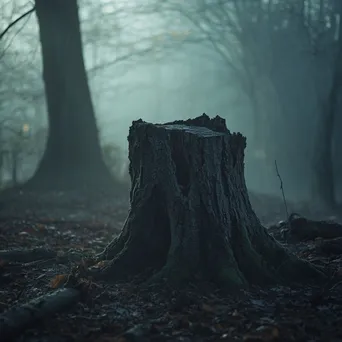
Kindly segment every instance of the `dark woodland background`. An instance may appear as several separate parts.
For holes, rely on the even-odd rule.
[[[0,0],[0,341],[115,341],[119,342],[176,341],[242,341],[246,342],[341,341],[342,228],[341,219],[342,177],[341,141],[342,39],[342,2],[338,0],[215,0],[170,1],[160,0],[36,0],[32,2]]]
[[[30,10],[32,5],[21,1],[1,2],[2,25],[4,32],[1,38],[1,109],[1,182],[3,187],[26,181],[33,175],[45,150],[49,122],[51,135],[55,135],[61,148],[67,134],[74,135],[69,144],[81,144],[85,150],[92,140],[87,135],[95,127],[88,127],[88,133],[79,133],[80,126],[95,125],[94,120],[85,119],[85,113],[75,115],[79,111],[95,112],[100,143],[106,163],[114,177],[127,180],[127,132],[132,120],[140,118],[154,123],[198,116],[203,113],[224,117],[230,130],[239,131],[247,136],[246,177],[249,189],[279,195],[279,183],[274,165],[276,159],[288,197],[299,200],[310,199],[331,206],[341,195],[340,136],[338,132],[341,122],[339,98],[340,90],[340,2],[335,0],[233,1],[195,1],[179,3],[164,1],[115,2],[82,0],[78,1],[85,65],[93,106],[80,79],[68,80],[68,86],[78,91],[79,101],[72,110],[74,118],[70,117],[58,128],[53,125],[54,119],[48,120],[43,80],[54,83],[61,72],[67,72],[77,60],[81,47],[71,43],[70,27],[78,23],[70,23],[65,9],[54,7],[37,17]],[[57,75],[42,78],[42,61],[48,52],[58,54],[59,66],[50,65]],[[9,29],[5,27],[27,11],[31,12]],[[51,94],[62,107],[63,96],[50,89]],[[49,107],[50,116],[59,115],[56,110]],[[39,26],[47,32],[39,38]]]

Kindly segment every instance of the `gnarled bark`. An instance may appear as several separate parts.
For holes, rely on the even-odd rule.
[[[224,119],[218,117],[211,119],[204,114],[196,119],[155,125],[140,120],[133,122],[128,137],[129,145],[130,173],[132,184],[130,195],[131,205],[128,217],[120,236],[110,243],[100,257],[111,260],[102,272],[101,276],[115,279],[144,271],[149,267],[158,270],[152,280],[165,279],[177,283],[195,278],[204,278],[230,288],[245,286],[249,284],[263,284],[275,282],[323,278],[322,274],[308,263],[295,257],[284,249],[269,235],[256,216],[250,204],[244,177],[244,150],[247,142],[242,135],[228,132]]]

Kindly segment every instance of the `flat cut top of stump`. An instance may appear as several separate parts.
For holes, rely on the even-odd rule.
[[[204,127],[196,126],[192,126],[177,124],[167,124],[165,125],[155,125],[161,127],[162,127],[168,130],[176,130],[183,131],[187,133],[193,134],[198,136],[207,137],[219,136],[223,136],[226,134],[225,133],[214,131],[208,128]]]

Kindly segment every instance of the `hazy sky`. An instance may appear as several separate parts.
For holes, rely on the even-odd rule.
[[[322,104],[328,94],[332,52],[327,48],[318,56],[313,55],[305,26],[300,23],[287,27],[291,17],[285,15],[283,19],[272,18],[276,24],[266,20],[255,26],[255,18],[247,12],[245,21],[239,22],[233,12],[225,7],[226,17],[222,17],[223,11],[212,10],[204,21],[200,17],[197,28],[181,15],[151,11],[150,6],[154,0],[99,1],[81,0],[80,10],[86,67],[102,141],[117,143],[126,150],[128,129],[132,121],[141,118],[148,121],[160,122],[197,116],[205,112],[210,116],[219,115],[225,118],[229,129],[241,132],[247,136],[247,180],[262,189],[278,191],[278,182],[274,168],[275,157],[291,192],[295,192],[300,188],[306,189],[311,166],[313,132]],[[46,112],[41,71],[40,45],[35,14],[28,19],[11,31],[5,39],[6,55],[12,57],[2,61],[4,79],[3,88],[10,94],[2,100],[2,115],[9,115],[18,107],[27,112],[33,108],[37,119],[32,121],[32,128],[38,123],[46,126]],[[1,0],[2,14],[9,17],[3,19],[2,26],[30,8],[31,4],[20,0]],[[261,123],[260,130],[264,145],[260,147],[253,143],[256,122]],[[219,45],[213,45],[209,39],[203,39],[205,32],[211,32],[213,41],[219,41]],[[227,31],[220,23],[221,19],[230,20]],[[178,0],[184,6],[200,3],[195,0],[186,4]],[[212,32],[208,23],[218,25]],[[16,3],[18,13],[12,13]]]

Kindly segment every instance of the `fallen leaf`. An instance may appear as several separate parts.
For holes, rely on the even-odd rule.
[[[255,332],[248,334],[247,334],[243,337],[243,341],[246,342],[271,342],[276,341],[279,337],[279,330],[277,327],[273,326],[259,326],[261,327],[257,328]]]
[[[37,223],[35,226],[36,229],[42,231],[46,231],[47,229],[47,228],[45,224]]]
[[[204,303],[203,305],[202,303],[202,310],[206,312],[212,313],[216,312],[215,311],[214,307],[213,307],[209,305]]]
[[[68,276],[65,274],[60,274],[62,275],[57,275],[52,279],[50,283],[50,287],[54,289],[58,288],[64,285],[67,280]]]

